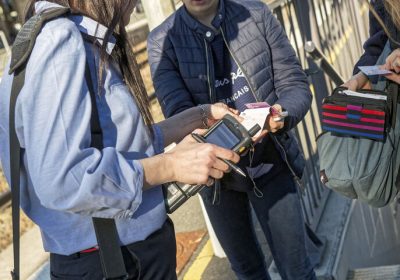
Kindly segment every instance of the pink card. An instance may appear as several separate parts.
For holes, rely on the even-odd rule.
[[[249,103],[245,104],[246,108],[249,109],[267,108],[271,107],[270,106],[267,102],[258,102],[256,103]]]

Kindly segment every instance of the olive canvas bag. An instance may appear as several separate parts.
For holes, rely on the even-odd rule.
[[[391,119],[392,126],[387,130],[384,142],[371,139],[359,137],[339,135],[331,132],[326,132],[320,135],[317,139],[317,145],[319,157],[320,173],[320,178],[322,183],[329,188],[340,194],[353,199],[358,199],[374,207],[382,207],[393,201],[399,192],[399,183],[398,177],[400,161],[400,109],[397,101],[398,89],[398,85],[381,79],[373,88],[377,90],[383,90],[393,97],[393,106]],[[377,64],[383,64],[387,56],[391,53],[389,42],[378,60]]]

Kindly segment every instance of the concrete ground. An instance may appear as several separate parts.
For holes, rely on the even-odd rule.
[[[195,279],[214,280],[227,280],[236,279],[230,268],[229,261],[225,258],[219,258],[213,255],[213,251],[209,249],[210,241],[209,234],[207,234],[195,252],[183,271],[179,276],[179,279],[190,280]],[[171,217],[174,222],[176,232],[188,232],[200,229],[206,230],[206,224],[200,205],[198,197],[193,197],[188,201],[184,205],[171,215]],[[208,259],[208,263],[201,265],[202,259]]]

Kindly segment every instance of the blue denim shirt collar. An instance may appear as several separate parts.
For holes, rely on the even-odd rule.
[[[183,20],[187,26],[198,33],[202,34],[208,41],[212,41],[216,35],[214,31],[210,28],[201,23],[190,15],[186,8],[186,7],[183,6],[180,10],[180,14]],[[225,18],[225,5],[224,0],[219,0],[219,7],[216,15],[212,22],[212,26],[213,25],[215,29],[219,30],[223,23]],[[211,36],[208,35],[211,34]]]
[[[84,33],[97,39],[97,42],[101,45],[103,44],[104,38],[106,34],[108,29],[107,27],[88,17],[80,15],[71,15],[67,17],[74,22],[77,26],[80,31]],[[58,4],[46,1],[40,1],[35,4],[35,13],[41,13],[52,8],[63,7]],[[109,55],[111,54],[116,44],[116,40],[114,36],[111,36],[107,45],[106,50]]]

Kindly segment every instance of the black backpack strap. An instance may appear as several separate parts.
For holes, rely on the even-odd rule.
[[[17,36],[13,45],[9,74],[14,73],[10,102],[9,113],[9,138],[10,158],[11,180],[10,184],[12,192],[12,212],[14,268],[11,272],[12,280],[20,280],[20,180],[21,158],[22,150],[16,133],[15,124],[15,109],[18,96],[24,84],[25,78],[25,72],[26,64],[29,58],[39,32],[44,23],[48,20],[65,14],[70,10],[67,8],[51,9],[48,12],[36,15],[24,24]]]
[[[19,72],[15,72],[10,100],[9,117],[9,125],[10,129],[9,134],[10,158],[11,179],[12,201],[12,213],[13,235],[14,268],[11,274],[13,280],[18,280],[20,276],[20,262],[19,264],[20,242],[19,238],[20,232],[20,171],[21,149],[18,137],[17,136],[15,126],[15,109],[18,96],[24,84],[25,76],[25,66]]]
[[[98,218],[93,218],[93,223],[99,248],[100,258],[105,279],[127,279],[128,274],[127,273],[121,249],[119,243],[119,239],[115,221],[114,219]],[[91,119],[91,146],[100,150],[103,150],[103,136],[100,124],[98,110],[97,108],[95,92],[88,62],[86,60],[85,78],[90,94],[92,106]]]
[[[13,280],[20,280],[20,242],[19,238],[20,226],[20,181],[21,159],[22,150],[16,133],[15,124],[15,111],[17,98],[24,84],[25,78],[25,71],[26,65],[35,44],[36,38],[45,22],[70,12],[68,8],[56,8],[34,16],[25,23],[18,34],[12,49],[12,54],[9,74],[14,73],[14,77],[10,101],[9,123],[10,129],[9,133],[11,179],[12,201],[13,238],[14,260],[14,270],[11,272]],[[127,279],[127,274],[121,250],[119,244],[119,239],[114,219],[93,218],[93,222],[97,240],[99,247],[102,266],[105,279]],[[88,64],[86,64],[85,77],[90,94],[92,105],[91,121],[92,147],[103,149],[102,134],[96,102],[94,89]]]
[[[47,21],[63,15],[69,12],[69,8],[63,8],[59,8],[51,9],[43,13],[37,14],[29,19],[23,26],[19,32],[13,44],[9,74],[14,73],[18,68],[25,67],[26,63],[28,60],[35,44],[37,36],[40,32],[43,26]]]

